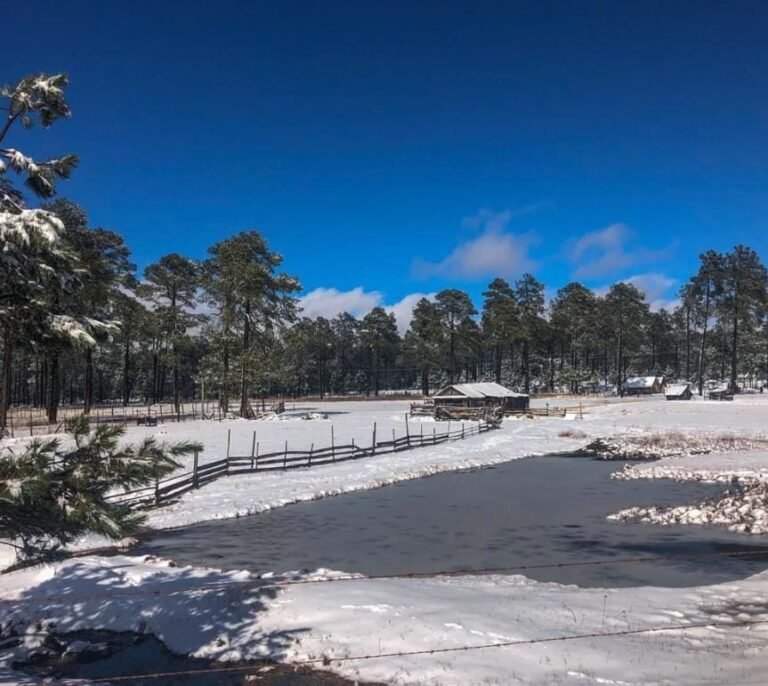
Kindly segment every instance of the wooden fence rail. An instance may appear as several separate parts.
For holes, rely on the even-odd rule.
[[[421,447],[459,440],[486,432],[497,426],[480,420],[469,424],[461,423],[460,428],[451,430],[450,423],[447,431],[439,433],[435,429],[429,433],[411,434],[406,421],[406,435],[382,441],[376,441],[376,425],[374,424],[371,445],[361,446],[353,443],[319,448],[312,447],[308,450],[288,450],[287,441],[283,450],[259,454],[254,432],[253,447],[250,455],[239,456],[227,454],[225,458],[199,465],[199,455],[195,452],[192,470],[156,481],[154,485],[109,496],[111,501],[138,507],[158,506],[173,500],[185,493],[227,476],[303,468],[309,468],[363,458],[395,453]],[[228,446],[232,434],[228,433]]]

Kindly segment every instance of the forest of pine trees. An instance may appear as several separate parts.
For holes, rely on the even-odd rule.
[[[603,386],[619,387],[628,376],[648,373],[689,380],[703,390],[706,380],[717,379],[734,385],[764,383],[768,369],[768,276],[758,254],[741,244],[726,253],[702,253],[698,270],[681,289],[675,309],[652,311],[642,292],[629,283],[617,283],[601,296],[578,282],[563,286],[547,304],[544,285],[529,273],[510,283],[501,278],[493,279],[476,305],[462,289],[447,289],[417,303],[407,332],[401,337],[393,314],[378,306],[360,319],[344,312],[331,319],[302,317],[297,298],[301,288],[298,278],[283,270],[283,259],[258,231],[243,231],[211,246],[203,261],[175,253],[163,256],[138,274],[123,236],[115,230],[90,225],[87,210],[57,194],[59,182],[67,178],[79,162],[74,154],[40,162],[27,156],[18,148],[32,125],[50,126],[70,112],[65,98],[66,76],[36,75],[0,91],[8,114],[0,127],[0,431],[5,427],[8,408],[14,405],[44,406],[51,422],[62,404],[81,406],[87,414],[94,404],[180,402],[190,399],[215,398],[225,410],[247,412],[250,397],[365,393],[373,396],[389,390],[414,389],[426,394],[447,382],[494,380],[518,390],[587,392]]]

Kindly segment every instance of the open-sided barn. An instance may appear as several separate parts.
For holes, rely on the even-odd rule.
[[[527,410],[529,406],[529,395],[514,392],[494,382],[480,382],[476,383],[453,384],[445,387],[433,395],[433,400],[436,408],[454,409],[465,408],[499,408],[504,411]]]
[[[664,392],[664,381],[663,377],[657,376],[646,376],[642,377],[632,377],[627,379],[624,385],[624,390],[626,395],[644,395],[659,394]]]

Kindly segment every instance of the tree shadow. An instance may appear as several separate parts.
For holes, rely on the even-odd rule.
[[[260,625],[260,616],[280,591],[273,585],[274,581],[239,572],[231,573],[190,568],[172,569],[139,564],[109,557],[102,565],[94,566],[86,560],[66,563],[52,576],[49,566],[41,568],[38,576],[41,580],[15,600],[0,600],[0,623],[4,637],[19,635],[17,645],[28,641],[24,636],[41,636],[41,647],[46,637],[62,635],[85,630],[124,632],[157,637],[172,653],[225,662],[286,659],[290,646],[310,629],[304,627],[281,631],[265,631]],[[152,664],[144,672],[156,670]]]

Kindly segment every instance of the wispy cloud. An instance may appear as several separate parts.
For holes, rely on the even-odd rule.
[[[495,212],[488,210],[481,210],[476,216],[466,218],[461,222],[464,227],[481,231],[480,235],[460,243],[447,257],[438,261],[431,261],[420,258],[414,260],[412,271],[415,277],[424,279],[436,276],[442,276],[468,280],[491,276],[509,277],[533,270],[537,264],[530,258],[529,251],[531,246],[537,242],[535,233],[512,233],[507,227],[517,212],[510,210]]]
[[[373,308],[379,306],[383,307],[389,312],[394,313],[400,333],[404,334],[411,322],[414,307],[421,298],[434,299],[434,293],[424,293],[420,292],[409,294],[392,304],[387,304],[384,295],[378,291],[365,291],[361,286],[347,291],[341,291],[335,288],[320,288],[310,291],[299,299],[299,304],[303,315],[311,318],[320,317],[332,318],[343,312],[347,312],[359,318],[370,312]]]
[[[673,309],[680,302],[675,290],[680,282],[676,279],[660,272],[648,272],[636,274],[618,281],[617,283],[628,283],[633,285],[644,294],[653,312],[662,309]],[[594,289],[595,295],[604,296],[609,290],[611,285],[605,285]]]
[[[616,274],[630,267],[655,262],[669,258],[671,254],[672,246],[659,250],[654,250],[642,247],[630,247],[635,234],[624,224],[616,223],[599,230],[586,233],[571,242],[566,250],[566,257],[575,265],[574,278],[597,278]]]
[[[679,300],[673,290],[678,286],[678,280],[662,273],[656,272],[649,272],[631,276],[622,281],[633,285],[645,294],[646,298],[650,305],[651,309],[655,311],[663,308],[670,309],[676,306]]]

